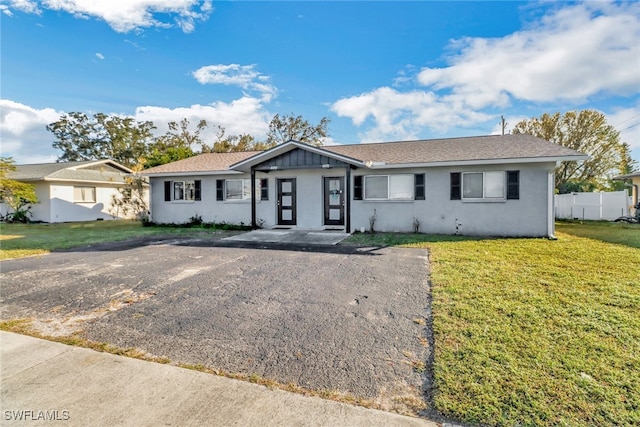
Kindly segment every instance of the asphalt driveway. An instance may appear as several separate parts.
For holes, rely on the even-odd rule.
[[[2,262],[1,320],[30,318],[34,328],[46,335],[66,335],[77,333],[92,341],[105,342],[123,348],[134,347],[152,355],[167,357],[174,363],[201,365],[231,373],[253,374],[286,384],[293,383],[309,389],[338,391],[379,402],[386,409],[395,409],[411,399],[427,399],[430,386],[428,361],[430,357],[428,260],[426,250],[391,248],[317,247],[292,245],[224,243],[220,241],[175,241],[109,245],[37,257]]]

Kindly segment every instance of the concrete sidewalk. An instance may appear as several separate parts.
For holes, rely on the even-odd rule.
[[[436,427],[438,423],[296,394],[182,368],[103,353],[7,332],[0,332],[1,361],[1,425],[128,426],[345,426],[421,426]]]

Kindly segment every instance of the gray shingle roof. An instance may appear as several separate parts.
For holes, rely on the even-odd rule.
[[[247,152],[213,153],[207,153],[198,155],[185,159],[162,165],[144,170],[144,175],[166,174],[196,172],[228,171],[230,166],[261,152],[259,151],[249,151]]]
[[[68,162],[37,164],[16,165],[16,170],[8,173],[8,178],[20,181],[39,181],[43,180],[52,181],[58,180],[73,181],[123,183],[125,177],[130,172],[127,168],[115,162],[108,160],[101,160],[97,161],[90,161]]]
[[[389,164],[432,163],[443,162],[470,161],[506,159],[514,159],[547,158],[573,156],[577,159],[583,155],[577,151],[528,135],[521,134],[517,135],[503,135],[423,140],[398,142],[329,146],[323,148],[329,151],[359,159],[365,162],[382,162]]]
[[[452,162],[483,162],[495,160],[501,161],[536,160],[542,161],[569,160],[583,160],[587,156],[577,151],[533,136],[522,134],[501,136],[497,135],[439,139],[360,144],[325,146],[320,148],[325,151],[354,159],[364,163],[382,163],[386,166],[420,164],[434,164]],[[145,170],[144,174],[155,175],[202,172],[216,172],[229,171],[230,166],[248,159],[252,156],[266,152],[251,152],[225,153],[208,153]]]

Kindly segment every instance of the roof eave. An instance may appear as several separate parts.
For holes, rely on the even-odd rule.
[[[228,169],[229,170],[203,171],[196,171],[174,172],[169,172],[149,173],[141,172],[141,175],[146,176],[153,178],[164,177],[187,176],[207,176],[230,175],[234,175],[243,174],[244,172],[232,170]]]
[[[63,182],[70,183],[93,184],[102,184],[100,185],[109,184],[120,186],[126,185],[126,182],[122,181],[97,180],[84,180],[80,179],[60,178],[52,178],[46,177],[41,181],[50,182]]]
[[[514,158],[498,159],[457,160],[449,161],[422,162],[416,163],[389,163],[375,162],[365,165],[370,169],[392,169],[405,168],[428,167],[463,166],[484,165],[503,164],[526,163],[553,163],[561,161],[575,161],[588,160],[589,156],[584,155],[582,156],[565,156],[543,157]]]

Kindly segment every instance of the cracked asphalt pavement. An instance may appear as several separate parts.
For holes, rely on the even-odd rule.
[[[382,402],[408,396],[427,400],[431,386],[428,369],[432,342],[429,329],[428,251],[422,249],[329,247],[264,244],[226,244],[219,241],[166,241],[145,241],[106,245],[22,259],[2,261],[1,320],[33,318],[33,326],[45,335],[66,335],[79,332],[86,339],[125,348],[134,347],[155,356],[168,357],[173,363],[201,365],[231,373],[254,374],[286,384],[293,383],[309,389],[338,391]]]

